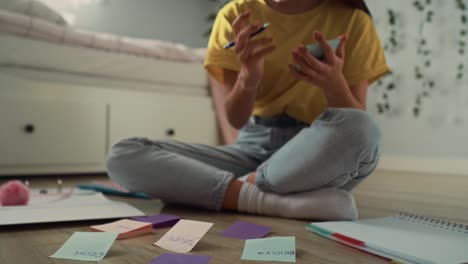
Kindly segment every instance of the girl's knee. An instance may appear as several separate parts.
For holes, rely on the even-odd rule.
[[[331,108],[326,110],[319,118],[320,120],[328,125],[332,125],[335,130],[333,134],[337,137],[341,137],[342,141],[347,143],[347,145],[370,146],[374,146],[378,145],[381,139],[381,131],[374,119],[368,112],[352,108]]]
[[[369,167],[364,164],[377,162],[381,137],[380,130],[370,114],[356,109],[349,109],[331,108],[319,117],[320,121],[312,125],[311,129],[300,135],[299,141],[293,143],[286,146],[289,150],[287,155],[274,156],[264,164],[257,169],[257,185],[263,190],[282,194],[300,191],[318,189],[326,186],[339,187],[345,185],[357,176],[362,175],[359,171]]]
[[[380,129],[375,121],[371,115],[367,112],[358,110],[359,111],[354,112],[352,118],[350,118],[352,124],[348,125],[352,128],[349,129],[356,131],[356,136],[360,142],[365,144],[374,146],[378,145],[381,139],[381,133]]]
[[[150,140],[146,138],[142,138],[137,137],[133,138],[124,139],[114,144],[111,148],[108,154],[108,159],[122,158],[125,157],[130,156],[137,152],[146,146],[150,144]]]
[[[125,139],[118,142],[113,145],[109,151],[107,155],[106,162],[106,166],[108,171],[112,171],[119,165],[126,163],[131,157],[136,152],[142,147],[140,141],[142,140],[139,138],[128,138],[130,139]]]
[[[151,142],[149,139],[143,138],[128,138],[120,141],[113,145],[108,154],[106,160],[106,166],[109,177],[113,180],[127,187],[129,187],[127,182],[134,181],[135,177],[141,176],[141,171],[146,167],[144,163],[147,159],[148,149]]]

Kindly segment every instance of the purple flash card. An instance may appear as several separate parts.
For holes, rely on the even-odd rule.
[[[261,238],[267,235],[267,234],[271,232],[272,228],[251,223],[241,221],[237,221],[229,227],[224,231],[223,235],[226,236],[243,239],[250,239]]]
[[[166,214],[161,214],[157,215],[146,216],[136,217],[131,218],[136,221],[144,222],[148,223],[152,223],[153,227],[153,228],[157,228],[170,227],[175,225],[181,218],[182,217],[174,215]]]
[[[193,255],[183,254],[163,253],[152,261],[150,264],[188,264],[186,263],[195,264],[208,264],[212,257],[211,256]]]

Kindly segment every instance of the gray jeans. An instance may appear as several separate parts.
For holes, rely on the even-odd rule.
[[[133,191],[145,192],[166,202],[182,204],[216,210],[220,210],[226,189],[233,178],[242,176],[250,172],[256,171],[256,184],[264,191],[284,194],[310,191],[328,187],[332,187],[351,190],[374,170],[378,162],[381,132],[369,114],[360,110],[348,108],[328,108],[309,126],[287,128],[267,127],[250,123],[242,128],[235,144],[224,146],[211,146],[170,141],[152,140],[145,138],[132,138],[123,140],[114,145],[108,155],[107,164],[108,173],[111,179]]]

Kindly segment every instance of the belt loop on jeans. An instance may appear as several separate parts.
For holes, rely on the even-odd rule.
[[[254,124],[256,124],[256,121],[254,116],[250,116],[249,121],[249,123]]]

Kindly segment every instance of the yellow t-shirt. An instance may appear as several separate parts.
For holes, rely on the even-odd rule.
[[[254,104],[253,115],[267,117],[284,113],[296,119],[310,124],[327,106],[327,101],[320,88],[296,79],[289,73],[288,64],[292,62],[291,51],[301,44],[314,44],[313,31],[321,31],[327,39],[334,39],[343,34],[347,34],[349,38],[345,50],[345,63],[343,72],[347,82],[351,86],[367,80],[371,83],[389,71],[375,27],[370,16],[360,10],[333,0],[324,0],[319,6],[300,14],[285,14],[277,11],[268,6],[264,0],[234,0],[220,10],[213,26],[204,66],[217,81],[223,83],[223,68],[238,71],[242,67],[233,49],[224,50],[223,46],[234,38],[232,23],[239,14],[251,10],[251,22],[258,21],[271,24],[260,36],[273,36],[275,46],[275,50],[265,57],[265,66],[262,87],[259,91]]]

